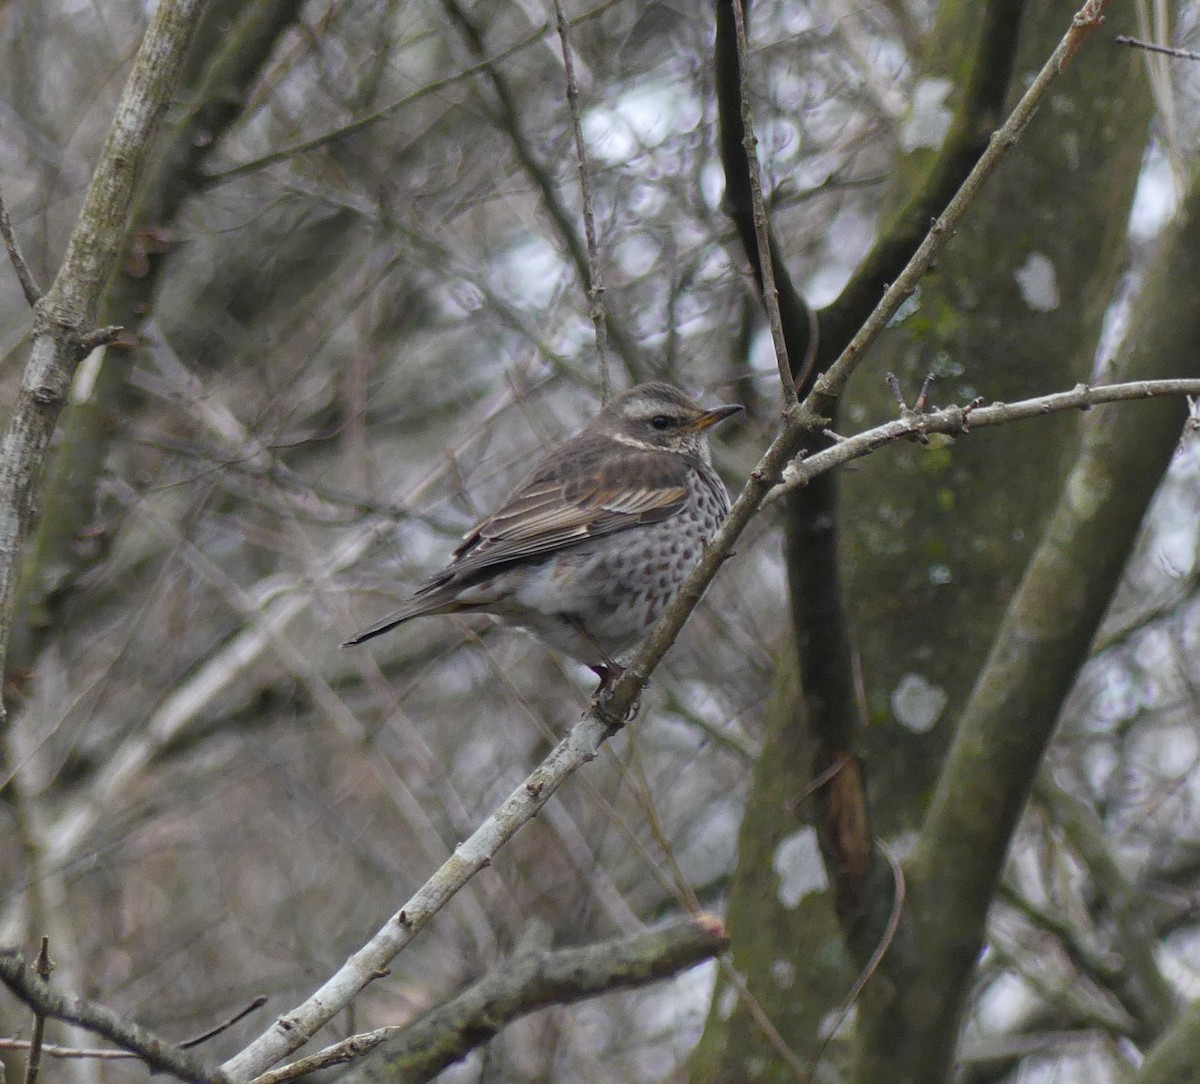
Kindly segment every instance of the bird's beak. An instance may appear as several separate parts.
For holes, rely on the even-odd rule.
[[[703,431],[720,422],[734,414],[744,410],[740,404],[733,404],[720,406],[705,411],[692,423],[687,428],[695,432]]]

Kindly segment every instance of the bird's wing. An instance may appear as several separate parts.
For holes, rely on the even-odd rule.
[[[586,470],[580,470],[578,460],[548,464],[519,487],[497,512],[474,528],[455,552],[450,565],[429,586],[470,576],[485,568],[554,551],[638,525],[662,521],[677,513],[687,501],[687,463],[680,455],[623,448],[609,452]]]
[[[445,569],[426,582],[401,608],[355,635],[346,644],[360,644],[418,615],[475,609],[473,604],[459,605],[458,593],[484,571],[503,564],[550,553],[641,524],[660,522],[677,513],[686,503],[688,463],[680,455],[610,446],[600,455],[579,455],[580,449],[569,441],[511,494],[498,511],[467,534]]]

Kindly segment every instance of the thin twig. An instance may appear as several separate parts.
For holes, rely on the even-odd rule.
[[[789,802],[789,808],[795,808],[804,802],[828,783],[847,767],[853,759],[850,753],[842,751],[837,756],[832,763],[814,778],[808,784],[797,797]]]
[[[27,302],[32,307],[41,299],[43,293],[25,259],[16,236],[7,206],[0,190],[0,234],[3,238],[9,257],[15,270]]]
[[[578,162],[587,253],[589,313],[595,330],[602,402],[607,403],[610,397],[610,382],[607,354],[607,320],[603,297],[604,289],[596,235],[594,209],[590,178],[590,169],[582,127],[578,88],[571,49],[569,44],[567,24],[560,0],[554,0],[555,19],[563,58],[566,91]]]
[[[727,957],[722,956],[718,961],[723,975],[736,992],[754,1023],[767,1039],[769,1044],[793,1078],[799,1084],[811,1084],[812,1076],[775,1026],[759,1002],[752,994],[743,976]]]
[[[831,447],[787,466],[782,480],[765,498],[772,501],[835,467],[868,454],[883,446],[897,441],[934,433],[953,435],[984,427],[993,426],[1069,410],[1087,410],[1093,406],[1163,397],[1196,395],[1200,390],[1200,378],[1132,381],[1113,385],[1088,386],[1080,383],[1074,389],[1011,403],[998,403],[988,406],[957,406],[923,414],[908,409],[902,417],[843,439]]]
[[[33,1050],[36,1041],[40,1044],[41,1054],[62,1059],[126,1060],[142,1058],[140,1054],[134,1051],[120,1049],[65,1047],[41,1043],[37,1035],[29,1040],[13,1039],[0,1039],[0,1050]],[[268,999],[264,996],[258,996],[248,1005],[229,1019],[201,1034],[177,1044],[180,1050],[190,1049],[215,1037],[234,1025],[251,1013],[266,1004]]]
[[[1174,58],[1195,61],[1200,61],[1200,52],[1195,52],[1178,48],[1165,46],[1124,35],[1116,35],[1113,40],[1117,43],[1127,45]]]
[[[259,995],[242,1009],[226,1020],[199,1034],[178,1044],[181,1049],[190,1049],[202,1044],[221,1034],[267,1003],[268,999],[265,995]]]
[[[34,1005],[34,1021],[24,1079],[25,1084],[36,1084],[39,1072],[46,1017],[46,1011]],[[43,982],[48,982],[53,967],[48,950],[48,937],[42,936],[40,949],[33,966],[35,972]]]
[[[125,1060],[138,1059],[139,1055],[130,1051],[105,1048],[89,1048],[65,1047],[43,1043],[41,1049],[44,1056],[67,1059]],[[0,1050],[28,1051],[31,1047],[33,1041],[3,1037],[0,1041]]]
[[[892,906],[886,926],[871,956],[856,979],[835,1020],[823,1037],[813,1058],[813,1076],[827,1047],[843,1024],[859,998],[866,984],[877,970],[883,958],[893,943],[901,920],[906,892],[906,885],[902,868],[897,860],[883,845],[880,840],[876,840],[876,847],[885,857],[892,872],[894,887]]]
[[[772,337],[785,405],[791,407],[797,400],[796,386],[789,361],[772,262],[770,235],[762,191],[761,174],[757,153],[757,139],[754,132],[747,61],[747,38],[743,0],[731,0],[735,26],[738,56],[743,140],[747,159],[755,230],[762,283],[762,293]],[[815,361],[815,338],[810,335],[809,353]]]

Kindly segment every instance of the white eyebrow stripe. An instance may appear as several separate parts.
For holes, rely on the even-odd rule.
[[[657,446],[651,443],[641,441],[634,437],[623,434],[614,433],[608,435],[610,439],[626,445],[644,450],[657,450]]]

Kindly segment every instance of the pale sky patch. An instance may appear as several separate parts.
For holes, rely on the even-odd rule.
[[[912,110],[901,131],[901,144],[904,151],[910,153],[919,148],[937,148],[941,146],[952,121],[952,113],[945,101],[953,88],[953,84],[945,78],[927,78],[919,81],[914,89]]]
[[[776,848],[773,859],[773,868],[779,879],[777,894],[780,903],[787,909],[794,909],[805,895],[824,890],[828,885],[828,880],[820,852],[815,829],[808,825],[787,837]]]

